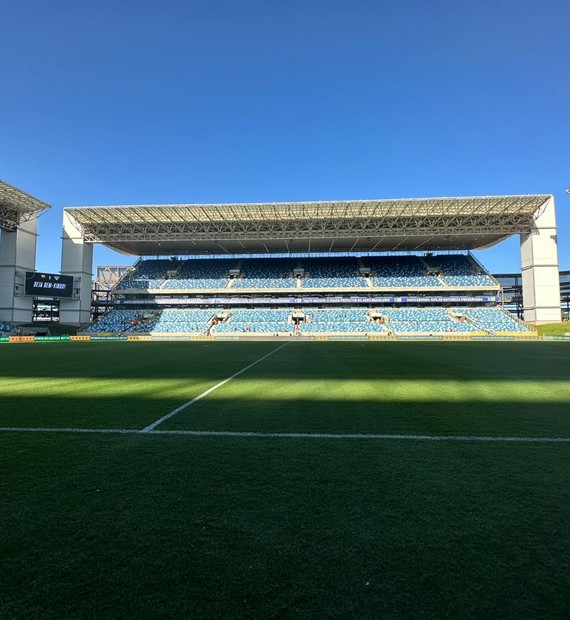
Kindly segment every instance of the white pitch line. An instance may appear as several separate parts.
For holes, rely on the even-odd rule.
[[[19,427],[0,427],[0,432],[29,433],[74,433],[93,434],[150,435],[165,435],[201,437],[267,438],[284,439],[330,439],[353,440],[401,440],[446,442],[485,442],[494,443],[498,442],[509,443],[570,443],[570,438],[562,437],[512,437],[490,436],[465,436],[386,434],[307,433],[224,431],[174,430],[162,430],[144,431],[136,429],[109,429],[71,428]]]
[[[141,432],[151,432],[160,424],[212,393],[246,371],[264,360],[289,344],[290,343],[285,343],[260,358],[239,371],[200,394],[191,400],[165,415],[144,428]]]

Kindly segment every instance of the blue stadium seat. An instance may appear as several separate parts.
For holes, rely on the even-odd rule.
[[[454,286],[496,286],[496,282],[488,274],[482,273],[475,263],[471,261],[469,257],[465,255],[442,255],[426,257],[426,262],[432,267],[438,269],[440,276],[447,285]]]
[[[233,281],[233,289],[257,289],[280,288],[295,288],[297,285],[297,280],[293,273],[293,269],[297,266],[297,261],[293,259],[245,259],[241,261],[240,272],[240,277]]]
[[[302,283],[302,288],[362,288],[367,286],[366,279],[358,274],[358,264],[356,258],[303,258],[302,263],[305,270],[305,276]]]
[[[441,282],[433,275],[429,274],[425,265],[415,256],[388,256],[384,257],[371,257],[362,260],[371,270],[371,279],[374,287],[438,287],[442,286]]]

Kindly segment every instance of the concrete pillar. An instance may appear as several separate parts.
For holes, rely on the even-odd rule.
[[[2,231],[0,241],[0,320],[21,323],[28,323],[32,322],[33,296],[25,297],[25,271],[35,271],[37,236],[37,217],[21,223],[14,232]]]
[[[533,217],[532,231],[528,234],[520,234],[521,248],[521,263],[524,315],[525,321],[537,324],[556,322],[561,321],[559,273],[557,246],[557,229],[556,224],[554,198],[550,197],[545,206],[538,210]]]
[[[74,299],[60,299],[60,323],[79,325],[90,322],[92,282],[93,244],[85,243],[81,230],[73,218],[64,209],[63,222],[62,253],[61,274],[75,277],[74,288],[76,294]]]

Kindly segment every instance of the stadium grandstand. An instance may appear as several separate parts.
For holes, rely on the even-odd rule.
[[[561,321],[554,201],[551,195],[503,196],[289,203],[72,207],[64,209],[62,274],[73,275],[82,287],[78,299],[61,299],[61,322],[80,324],[85,333],[133,335],[195,335],[221,338],[270,336],[315,337],[446,335],[534,334],[534,324]],[[501,285],[477,259],[472,251],[490,247],[517,233],[520,237],[524,321],[501,306]],[[91,296],[92,248],[97,243],[140,258],[133,267],[114,280],[105,314],[91,323]]]

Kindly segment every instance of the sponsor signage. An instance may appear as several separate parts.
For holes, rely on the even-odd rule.
[[[26,272],[25,281],[25,295],[31,296],[68,298],[72,297],[73,291],[73,276],[35,272]]]
[[[514,336],[472,336],[471,339],[474,340],[488,341],[509,340],[514,340],[518,339]]]
[[[443,340],[446,338],[442,335],[438,335],[440,336],[434,335],[396,335],[396,340]]]
[[[366,335],[333,335],[328,337],[329,340],[367,340],[370,338]]]
[[[165,305],[172,306],[181,305],[186,306],[197,305],[219,306],[245,305],[261,305],[265,304],[278,305],[319,304],[340,304],[363,303],[375,304],[396,303],[404,304],[429,303],[446,303],[451,304],[475,302],[500,302],[499,296],[409,296],[405,297],[389,296],[374,296],[314,297],[309,296],[289,297],[268,297],[260,298],[238,297],[208,297],[174,298],[162,297],[139,299],[115,299],[115,304],[129,306]]]
[[[95,341],[127,341],[129,337],[125,336],[91,336],[90,340]]]
[[[67,341],[71,340],[69,335],[61,335],[59,336],[35,336],[34,339],[35,342],[46,342]]]

